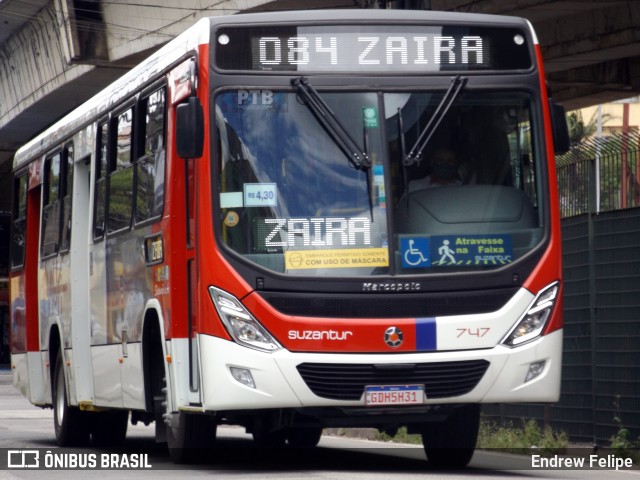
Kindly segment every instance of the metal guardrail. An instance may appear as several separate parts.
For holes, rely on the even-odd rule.
[[[597,213],[640,206],[640,133],[636,131],[629,132],[590,139],[574,146],[565,154],[556,156],[561,215],[565,218],[587,213]]]

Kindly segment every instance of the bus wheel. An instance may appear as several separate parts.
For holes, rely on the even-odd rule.
[[[443,422],[425,424],[422,429],[422,441],[430,465],[439,468],[456,468],[465,467],[470,461],[474,452],[477,440],[480,416],[480,404],[473,404],[456,408],[452,414]]]
[[[171,458],[176,463],[182,464],[187,463],[202,462],[204,457],[205,462],[208,458],[201,455],[203,451],[214,447],[217,427],[214,417],[206,415],[193,414],[184,412],[170,414],[171,422],[167,427],[167,442]]]
[[[287,439],[290,446],[296,448],[312,448],[317,446],[320,440],[323,430],[321,427],[302,427],[300,428],[290,428],[287,433]]]
[[[120,445],[125,440],[129,417],[129,412],[125,410],[113,410],[104,412],[94,413],[91,414],[91,425],[92,441],[94,446],[103,447],[112,447]]]
[[[271,448],[275,449],[284,447],[287,439],[286,430],[282,429],[273,431],[267,431],[261,429],[254,431],[253,430],[252,435],[253,439],[256,445],[262,448]]]
[[[65,384],[62,353],[59,350],[55,363],[53,379],[53,398],[54,424],[55,434],[58,445],[62,447],[80,446],[87,445],[89,438],[89,430],[85,412],[80,411],[78,407],[73,407],[68,404],[68,397]]]

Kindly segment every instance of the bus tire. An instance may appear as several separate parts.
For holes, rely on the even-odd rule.
[[[471,404],[456,408],[445,421],[425,424],[421,430],[423,446],[430,465],[439,468],[459,468],[467,466],[473,455],[477,441],[480,417],[480,404]]]
[[[56,358],[53,377],[52,393],[53,397],[54,423],[55,434],[58,445],[62,447],[67,447],[86,446],[89,440],[90,431],[85,412],[80,411],[78,407],[69,406],[67,390],[64,377],[64,365],[61,351],[58,351]]]
[[[299,428],[290,428],[287,433],[287,440],[290,447],[297,448],[313,448],[317,446],[321,438],[323,430],[321,427],[301,427]]]
[[[171,414],[171,424],[167,426],[167,443],[170,455],[174,463],[181,464],[192,463],[206,461],[211,457],[201,455],[203,451],[212,449],[214,447],[217,427],[214,417],[206,415],[195,414],[183,412]]]
[[[125,440],[127,431],[129,416],[129,412],[125,410],[110,410],[112,411],[100,412],[91,414],[91,424],[92,442],[94,446],[101,447],[114,447],[120,445]]]
[[[253,441],[258,447],[263,448],[268,448],[277,449],[282,448],[285,446],[287,439],[286,430],[282,429],[271,431],[257,430],[252,432]]]

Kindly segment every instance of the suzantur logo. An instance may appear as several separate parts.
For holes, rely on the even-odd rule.
[[[290,330],[287,337],[291,340],[321,340],[342,341],[346,341],[349,337],[353,335],[353,332],[349,331],[319,330]]]

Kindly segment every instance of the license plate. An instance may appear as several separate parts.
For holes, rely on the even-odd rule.
[[[402,405],[423,404],[425,401],[424,385],[392,385],[390,386],[367,386],[365,389],[365,405],[369,406],[392,405]]]

